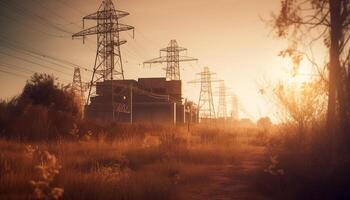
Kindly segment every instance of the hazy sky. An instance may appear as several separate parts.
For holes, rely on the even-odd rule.
[[[253,120],[266,115],[271,117],[272,113],[269,103],[259,94],[257,81],[265,78],[273,80],[279,78],[284,75],[287,62],[277,56],[280,50],[287,47],[286,41],[276,39],[271,31],[271,27],[267,26],[260,17],[268,19],[271,12],[277,12],[280,5],[278,0],[174,0],[114,0],[116,8],[125,11],[130,12],[130,16],[123,18],[122,22],[131,25],[136,28],[134,41],[130,34],[123,33],[123,38],[127,39],[128,43],[122,47],[125,75],[128,79],[141,77],[158,76],[166,76],[160,65],[149,68],[143,68],[140,64],[144,61],[158,56],[160,48],[166,47],[171,39],[176,39],[180,46],[188,48],[188,55],[199,59],[199,63],[182,63],[182,75],[184,96],[197,102],[199,91],[199,85],[188,85],[186,82],[197,78],[195,74],[201,71],[205,65],[217,74],[217,79],[224,79],[230,92],[237,94],[241,102]],[[36,49],[47,54],[73,62],[87,68],[93,69],[96,44],[94,35],[83,45],[82,40],[71,40],[71,33],[80,31],[81,20],[84,15],[95,12],[102,0],[6,0],[0,2],[0,38],[31,48]],[[72,80],[73,68],[65,68],[38,60],[37,63],[46,65],[56,70],[49,69],[8,56],[7,54],[23,57],[24,55],[4,47],[5,43],[0,40],[0,65],[11,64],[22,67],[10,69],[9,66],[0,68],[0,98],[8,98],[19,93],[30,73],[27,69],[36,71],[53,73],[60,78],[61,82],[66,83]],[[66,33],[42,22],[41,17],[66,31]],[[84,81],[89,81],[90,74],[83,71]],[[14,71],[17,75],[10,74],[2,71]],[[87,23],[86,27],[93,26],[93,23]]]

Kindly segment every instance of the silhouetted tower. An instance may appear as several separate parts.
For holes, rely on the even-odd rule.
[[[84,102],[84,90],[81,77],[80,69],[79,67],[75,67],[74,70],[72,86],[72,91],[77,95],[79,95],[81,101]]]
[[[126,43],[126,40],[120,40],[120,32],[131,30],[134,30],[134,27],[124,24],[120,23],[119,20],[125,16],[129,15],[129,13],[115,9],[112,0],[103,0],[97,12],[91,14],[83,17],[83,27],[84,29],[85,20],[96,20],[97,25],[86,29],[81,31],[77,33],[72,36],[74,38],[79,37],[83,37],[83,41],[85,38],[85,36],[92,35],[97,35],[97,50],[93,72],[93,74],[89,86],[89,92],[88,94],[87,105],[89,100],[92,95],[92,89],[96,84],[98,82],[103,82],[108,80],[111,85],[111,99],[113,119],[115,114],[114,95],[112,95],[114,91],[113,80],[117,79],[122,80],[124,79],[124,73],[121,54],[120,46]]]
[[[161,64],[165,62],[167,63],[166,72],[166,79],[169,80],[180,80],[180,62],[197,61],[198,59],[186,56],[184,56],[180,55],[180,52],[187,51],[187,49],[182,47],[178,46],[176,40],[171,40],[168,46],[167,47],[160,50],[160,56],[157,58],[149,60],[144,62],[144,65],[148,64],[150,65],[154,64],[159,63]],[[166,54],[164,57],[161,52],[165,52]]]
[[[239,118],[239,106],[238,97],[234,94],[232,94],[232,109],[231,114],[232,120],[238,120]]]
[[[190,83],[200,83],[201,85],[198,107],[198,113],[199,119],[203,120],[204,119],[212,119],[216,117],[215,113],[213,97],[212,88],[212,82],[217,82],[217,80],[213,80],[212,77],[215,73],[210,72],[209,68],[208,67],[204,67],[203,72],[197,74],[201,76],[200,80],[198,80],[187,82]]]
[[[217,117],[220,118],[226,119],[227,115],[227,110],[226,93],[226,89],[224,81],[220,81],[219,92],[219,101],[218,108]]]

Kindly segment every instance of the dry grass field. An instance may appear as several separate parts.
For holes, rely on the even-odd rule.
[[[211,190],[220,189],[220,183],[235,186],[230,177],[233,173],[237,172],[239,166],[252,164],[245,161],[250,152],[254,152],[259,145],[255,144],[258,137],[255,130],[236,129],[229,127],[196,126],[189,132],[183,127],[164,127],[156,129],[149,128],[147,133],[138,135],[134,134],[125,135],[121,138],[112,139],[101,134],[97,137],[90,133],[72,140],[62,140],[47,142],[22,143],[14,140],[0,140],[0,199],[78,199],[150,199],[154,200],[161,199],[193,199],[206,198],[210,199],[203,190],[210,188],[207,193]],[[259,160],[256,156],[250,160]]]

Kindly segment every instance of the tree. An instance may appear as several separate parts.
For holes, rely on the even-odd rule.
[[[305,83],[300,86],[292,84],[284,84],[281,82],[276,85],[273,89],[271,96],[271,100],[280,108],[280,113],[282,118],[279,119],[282,121],[287,121],[297,126],[300,134],[304,133],[306,128],[310,127],[310,124],[314,124],[314,122],[322,121],[322,119],[325,115],[326,105],[325,90],[325,86],[321,80]]]
[[[264,132],[270,131],[269,130],[272,126],[273,125],[269,117],[263,117],[261,118],[257,121],[257,126],[262,129],[264,130]]]
[[[45,74],[38,74],[36,72],[26,84],[21,95],[19,97],[19,103],[26,105],[28,104],[45,106],[56,111],[68,112],[75,116],[79,115],[80,109],[75,101],[74,94],[70,90],[66,89],[55,83],[55,79],[53,76]]]
[[[14,97],[10,102],[0,102],[0,136],[10,137],[14,137],[22,139],[37,140],[37,139],[42,140],[51,139],[67,135],[74,125],[80,118],[80,107],[73,93],[69,88],[56,84],[56,80],[53,76],[44,74],[35,74],[27,82],[22,92],[18,97]]]
[[[350,37],[349,31],[350,21],[350,0],[281,0],[281,9],[278,15],[274,17],[274,27],[277,32],[278,37],[287,38],[292,40],[296,43],[309,41],[308,45],[312,45],[316,41],[322,39],[325,46],[329,49],[328,78],[328,95],[327,118],[327,124],[329,133],[335,134],[336,128],[341,127],[342,132],[346,133],[348,129],[349,117],[349,108],[347,100],[349,97],[348,83],[345,81],[349,78],[349,68],[347,64],[349,60],[349,48],[348,44]]]

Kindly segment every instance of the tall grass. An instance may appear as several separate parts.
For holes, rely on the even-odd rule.
[[[350,193],[348,189],[350,186],[350,173],[348,170],[350,166],[350,156],[339,151],[335,147],[331,145],[332,141],[324,126],[315,124],[310,128],[300,130],[300,127],[286,126],[280,127],[276,135],[270,136],[266,160],[266,167],[272,164],[269,158],[273,157],[278,161],[274,164],[275,169],[279,170],[283,170],[283,174],[276,174],[268,172],[261,172],[257,177],[257,186],[260,191],[272,199],[299,199],[303,200],[316,199],[350,199]]]
[[[36,198],[33,194],[33,187],[29,184],[30,180],[37,180],[36,167],[39,161],[28,155],[28,145],[54,155],[61,167],[58,173],[49,184],[55,187],[64,189],[63,199],[154,199],[177,199],[177,189],[179,185],[190,184],[205,179],[205,168],[211,165],[217,165],[234,162],[237,154],[237,135],[242,134],[233,129],[229,130],[217,127],[194,127],[191,133],[186,132],[184,127],[162,127],[150,125],[140,125],[133,127],[126,124],[114,129],[123,137],[111,137],[111,134],[103,134],[100,129],[89,137],[80,136],[74,139],[65,139],[56,141],[23,143],[12,140],[0,140],[0,199],[25,199]]]

